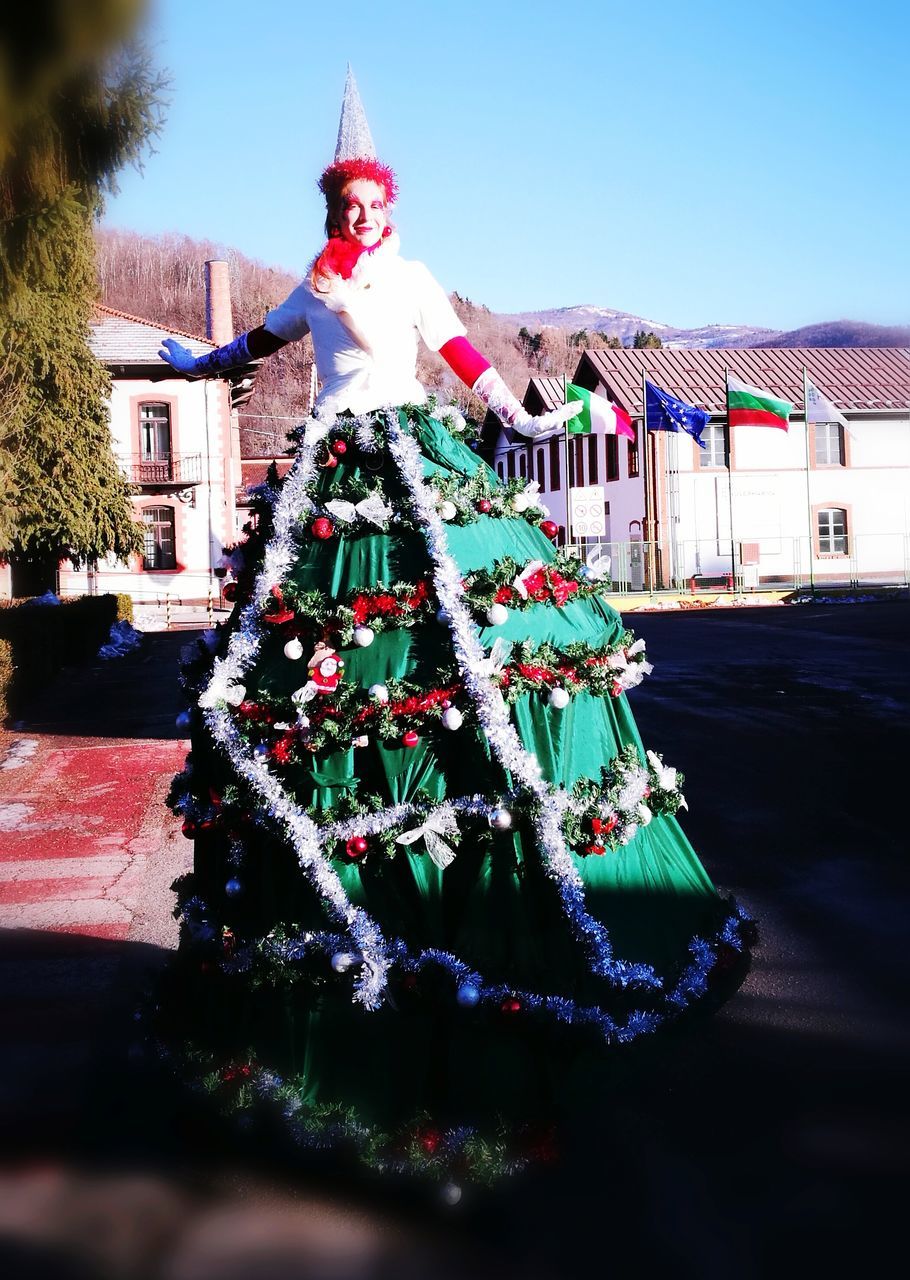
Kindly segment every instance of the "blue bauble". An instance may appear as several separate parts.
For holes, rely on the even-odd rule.
[[[269,750],[268,744],[260,743],[254,747],[253,752],[254,756],[258,759],[263,760],[267,758]]]
[[[240,880],[232,877],[225,883],[225,893],[230,897],[234,897],[240,895],[243,891],[243,886]]]
[[[175,723],[178,730],[185,731],[190,729],[192,721],[190,712],[187,710],[183,710],[177,715]]]
[[[590,580],[593,576],[591,569],[587,566],[583,566],[580,571],[580,577],[586,581]]]
[[[467,982],[460,985],[457,990],[456,997],[457,1002],[461,1007],[468,1008],[472,1008],[477,1005],[480,999],[480,990],[474,983]]]

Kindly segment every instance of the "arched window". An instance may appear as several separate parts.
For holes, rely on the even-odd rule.
[[[535,478],[540,486],[541,492],[547,492],[545,460],[545,452],[543,448],[538,448],[535,452]]]
[[[143,483],[159,483],[172,479],[172,449],[171,406],[165,402],[147,402],[139,405],[140,456],[138,482]]]
[[[501,481],[505,481],[505,475],[504,464],[501,459],[496,461],[496,471]]]
[[[175,535],[175,519],[174,508],[167,506],[145,508],[141,513],[141,518],[144,525],[144,545],[143,566],[144,570],[163,570],[176,568]]]
[[[818,554],[823,555],[845,556],[849,554],[848,539],[847,510],[840,508],[821,508],[817,513]]]
[[[527,458],[525,452],[523,451],[519,454],[518,461],[518,467],[519,475],[522,479],[527,477]]]

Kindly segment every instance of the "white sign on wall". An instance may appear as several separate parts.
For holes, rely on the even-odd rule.
[[[570,489],[572,535],[585,537],[602,536],[606,533],[605,512],[605,491],[603,486],[583,486]]]

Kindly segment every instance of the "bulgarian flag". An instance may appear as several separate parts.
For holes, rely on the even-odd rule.
[[[629,415],[623,408],[603,397],[571,383],[566,383],[566,402],[581,401],[584,407],[574,418],[569,419],[566,425],[569,433],[582,434],[595,433],[599,434],[622,435],[635,440],[635,432]]]
[[[792,403],[777,397],[768,391],[743,382],[728,372],[727,383],[728,426],[747,425],[769,426],[787,430],[789,416],[794,407]]]

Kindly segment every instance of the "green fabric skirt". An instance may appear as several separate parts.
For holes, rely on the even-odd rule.
[[[240,1111],[270,1103],[319,1146],[329,1130],[371,1153],[379,1167],[452,1159],[455,1132],[462,1169],[468,1132],[477,1165],[503,1146],[478,1136],[501,1124],[512,1133],[583,1104],[592,1065],[616,1044],[656,1028],[703,998],[727,948],[742,949],[741,917],[719,896],[674,816],[657,814],[622,847],[598,857],[572,851],[588,914],[606,930],[613,957],[652,969],[658,985],[643,989],[596,976],[528,823],[460,840],[450,865],[439,867],[420,840],[385,856],[331,860],[350,903],[366,912],[396,951],[381,1007],[369,1010],[352,998],[352,974],[335,970],[327,959],[351,948],[287,839],[269,823],[269,813],[252,811],[239,822],[196,823],[195,871],[179,887],[185,926],[178,978],[168,1000],[189,1012],[191,1057],[219,1100]],[[378,796],[383,806],[418,805],[479,793],[495,799],[513,788],[479,723],[467,718],[459,732],[423,731],[415,747],[391,736],[299,755],[282,771],[282,785],[296,803],[325,822],[352,800]],[[526,751],[536,754],[546,783],[571,791],[581,780],[596,780],[625,748],[646,759],[641,742],[626,697],[578,691],[561,710],[531,689],[511,704],[511,720]],[[284,597],[342,606],[354,592],[433,578],[425,532],[414,522],[385,530],[360,524],[348,535],[301,538],[281,586]],[[344,689],[363,689],[400,680],[431,690],[453,666],[450,630],[429,611],[412,625],[380,629],[367,647],[340,646]],[[519,643],[607,650],[624,635],[622,620],[598,593],[557,604],[550,600],[511,610],[501,626],[478,625],[479,640],[488,651],[498,638],[507,656]],[[448,549],[463,577],[503,561],[553,563],[557,554],[550,539],[532,521],[481,514],[469,523],[446,525]],[[349,446],[333,465],[317,468],[305,494],[314,507],[376,486],[397,510],[414,511],[407,485],[388,449],[377,455]],[[430,483],[499,484],[487,465],[427,410],[399,410],[398,423],[419,445],[424,476]],[[245,704],[288,709],[305,665],[285,657],[289,626],[261,626],[256,657],[244,676]],[[193,734],[191,794],[237,802],[231,762],[199,717]],[[561,1014],[559,1001],[615,1019],[616,1036]],[[244,617],[240,605],[219,643],[221,654]],[[308,953],[300,938],[329,936],[318,956]]]

